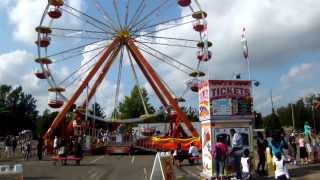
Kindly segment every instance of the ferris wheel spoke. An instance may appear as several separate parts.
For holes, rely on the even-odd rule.
[[[140,44],[157,53],[169,60],[170,60],[182,66],[192,72],[193,72],[195,71],[196,70],[191,67],[187,65],[172,57],[162,52],[147,45],[143,43],[138,43]]]
[[[130,28],[132,24],[134,24],[138,18],[144,10],[145,6],[145,0],[140,0],[140,1],[139,5],[134,14],[131,18],[127,26],[128,27]]]
[[[198,40],[193,39],[179,38],[168,37],[162,36],[154,36],[143,35],[139,36],[135,36],[138,37],[148,38],[155,39],[161,39],[170,40],[183,41],[190,42],[194,42],[196,43],[200,41]]]
[[[89,19],[82,19],[81,16],[78,15],[64,8],[61,8],[63,11],[72,16],[76,18],[80,21],[83,21],[88,24],[92,26],[97,29],[104,31],[105,31],[105,28],[101,27],[101,25],[98,25],[94,23],[93,22],[88,20]]]
[[[165,60],[165,59],[158,56],[152,53],[151,52],[144,49],[140,47],[138,47],[139,49],[148,54],[165,63],[178,70],[182,72],[183,73],[188,74],[190,73],[182,69],[174,64],[171,63]],[[172,95],[176,97],[177,97],[168,84],[161,78],[157,72],[156,71],[156,75],[160,80],[166,87],[171,94]]]
[[[83,68],[87,66],[88,65],[89,65],[90,62],[93,62],[93,60],[103,53],[104,49],[100,51],[95,55],[93,56],[86,62],[77,69],[69,74],[66,78],[59,82],[58,84],[63,84],[65,82],[78,72]],[[88,69],[92,69],[90,68],[93,67],[93,65],[88,66],[91,67]],[[95,64],[94,62],[93,64]]]
[[[94,45],[92,44],[100,43],[106,40],[99,40],[97,41],[91,42],[83,45],[72,48],[58,52],[56,52],[47,56],[48,58],[57,56],[62,55],[68,53],[70,53],[76,51],[80,51],[87,46]]]
[[[83,78],[82,74],[77,75],[79,76],[76,76],[72,79],[70,78],[74,76],[72,76],[68,79],[71,79],[70,83],[66,84],[65,87],[67,89],[73,85],[78,81],[79,82],[81,82],[82,77]],[[83,72],[85,75],[88,71],[89,73],[89,70],[96,64],[94,64],[90,66],[83,71]],[[62,82],[61,84],[63,84]]]
[[[166,59],[164,58],[162,58],[155,54],[141,47],[138,47],[139,49],[149,55],[150,55],[160,61],[167,64],[168,65],[186,74],[189,74],[189,72],[188,72],[175,64],[174,64]]]
[[[65,9],[67,8],[60,8],[63,10],[67,12],[67,13],[79,18],[81,20],[82,20],[81,16],[85,17],[84,21],[92,25],[101,30],[105,31],[105,28],[102,27],[106,27],[110,29],[111,30],[113,29],[107,24],[87,14],[66,4],[65,3],[65,7],[69,8],[70,10]],[[93,23],[89,21],[89,19],[93,21],[96,22],[94,23]],[[74,12],[78,13],[78,15],[74,13]],[[94,24],[96,23],[98,23],[100,25]]]
[[[145,114],[149,114],[147,109],[146,102],[144,100],[141,88],[139,81],[138,76],[134,67],[133,61],[130,53],[128,49],[128,47],[126,47],[127,54],[129,59],[131,70],[133,77],[133,78],[138,89],[140,98],[142,102],[145,113]]]
[[[85,33],[100,34],[112,34],[114,33],[103,31],[96,31],[83,29],[79,29],[65,28],[55,27],[51,27],[49,28],[56,31],[60,31],[65,32],[63,31],[70,32],[68,31],[72,32]]]
[[[138,28],[133,30],[135,32],[143,31],[148,29],[157,27],[157,26],[166,24],[172,22],[173,22],[189,17],[191,17],[192,14],[189,14],[184,16],[178,17],[177,17],[167,20],[163,21],[150,25]]]
[[[137,42],[145,44],[152,44],[166,46],[180,47],[191,48],[198,48],[195,46],[190,46],[181,44],[177,44],[163,43],[158,42],[146,41],[141,41],[135,40],[135,42]]]
[[[103,7],[99,1],[97,0],[92,0],[95,4],[96,9],[101,13],[103,17],[106,21],[106,22],[110,24],[112,26],[108,26],[112,29],[114,30],[112,31],[117,31],[117,28],[115,26],[116,24],[113,19],[109,14]]]
[[[60,38],[64,38],[77,39],[94,40],[111,40],[111,36],[110,38],[102,37],[86,36],[72,36],[72,33],[71,35],[55,34],[51,34],[52,37]]]
[[[191,16],[192,14],[189,15],[181,16],[167,20],[150,25],[150,22],[156,21],[155,20],[147,18],[144,22],[144,23],[142,22],[134,28],[137,29],[134,31],[142,31],[147,29],[154,28],[159,25],[164,24],[175,21]],[[170,3],[168,6],[171,5]]]
[[[116,18],[118,23],[119,28],[122,29],[122,26],[120,16],[118,7],[117,0],[113,0],[113,7],[116,14]]]
[[[159,32],[168,30],[179,27],[180,26],[181,26],[195,22],[197,20],[193,20],[191,21],[190,21],[178,24],[168,27],[153,31],[149,32],[144,33],[146,34],[142,34],[138,35],[140,34],[134,34],[138,36],[143,36],[157,33]]]
[[[67,60],[75,58],[75,57],[83,55],[89,53],[99,50],[106,47],[105,45],[103,46],[102,46],[89,50],[80,52],[80,53],[68,56],[58,60],[54,61],[54,63],[60,63]]]
[[[114,105],[114,109],[115,111],[119,103],[119,102],[120,86],[122,74],[123,64],[124,47],[122,47],[121,50],[120,54],[120,58],[118,70],[117,80],[116,87],[115,100]],[[115,118],[117,118],[116,116]]]
[[[129,25],[128,24],[129,10],[130,4],[130,0],[127,0],[126,8],[125,17],[125,26]]]
[[[153,14],[159,11],[164,7],[166,7],[166,4],[172,0],[166,0],[163,2],[158,6],[152,10],[151,11],[141,18],[134,24],[128,29],[131,29],[138,26],[140,24],[144,22],[149,18],[152,17]]]

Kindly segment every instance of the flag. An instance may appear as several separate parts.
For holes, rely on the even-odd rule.
[[[246,29],[244,27],[242,32],[241,39],[241,45],[243,52],[244,58],[247,59],[248,57],[248,49],[247,40],[245,36]]]

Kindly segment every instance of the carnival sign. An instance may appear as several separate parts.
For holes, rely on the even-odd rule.
[[[201,121],[212,119],[218,119],[215,117],[226,116],[230,117],[233,116],[237,116],[237,119],[241,119],[242,115],[244,117],[252,114],[251,81],[239,80],[211,80],[202,82],[199,86],[199,116]]]

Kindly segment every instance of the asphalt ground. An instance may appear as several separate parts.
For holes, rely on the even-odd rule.
[[[13,162],[15,161],[5,162],[0,163],[2,164],[12,164],[19,163],[23,164],[24,170],[24,180],[123,180],[142,180],[149,179],[152,168],[155,155],[145,155],[133,156],[119,155],[111,156],[105,155],[107,156],[88,156],[83,159],[80,166],[75,165],[74,162],[70,162],[66,165],[62,165],[59,163],[55,166],[52,161],[48,160],[39,161],[35,160]],[[182,168],[175,171],[177,178],[182,179],[200,179],[199,173],[201,168],[197,166],[189,166],[185,161],[186,165]]]
[[[149,179],[155,155],[141,155],[133,156],[119,155],[111,156],[105,155],[107,156],[86,156],[82,161],[80,166],[74,165],[74,162],[70,162],[66,165],[62,166],[61,164],[54,165],[52,161],[47,160],[39,161],[35,160],[25,161],[19,161],[1,162],[0,164],[10,164],[21,163],[24,167],[24,180],[144,180]],[[320,164],[313,164],[306,166],[294,166],[290,167],[290,172],[292,179],[303,180],[320,180]],[[186,160],[181,168],[175,168],[175,174],[177,179],[188,180],[193,180],[200,179],[201,165],[189,165]],[[255,179],[263,180],[274,179],[271,177],[256,177]]]

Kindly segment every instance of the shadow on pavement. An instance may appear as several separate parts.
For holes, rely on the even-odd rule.
[[[24,177],[24,180],[46,180],[57,179],[55,177]]]
[[[292,169],[289,170],[290,176],[294,178],[300,178],[306,175],[310,174],[319,173],[320,169],[320,164],[314,164],[307,166],[303,166]],[[315,172],[316,171],[318,172]]]

